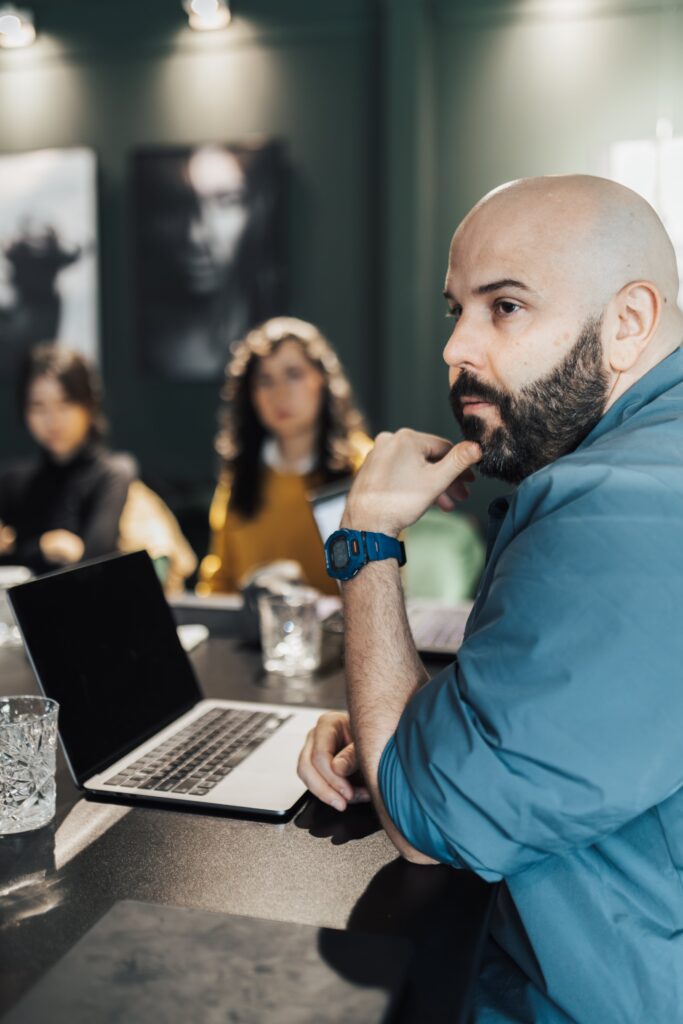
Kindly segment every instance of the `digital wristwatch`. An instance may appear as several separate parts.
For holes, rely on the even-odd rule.
[[[325,554],[327,574],[333,578],[342,581],[352,579],[367,562],[393,558],[397,559],[399,566],[403,566],[406,561],[405,548],[403,542],[382,533],[359,531],[342,528],[334,532],[325,543]]]

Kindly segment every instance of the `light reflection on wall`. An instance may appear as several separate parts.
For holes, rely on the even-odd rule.
[[[672,240],[676,254],[679,272],[679,278],[683,278],[683,150],[683,137],[674,137],[671,123],[660,118],[655,138],[616,142],[610,147],[609,176],[642,196],[652,205],[661,218]],[[679,291],[679,305],[683,310],[683,283]]]
[[[82,139],[76,126],[70,139],[64,138],[64,125],[77,126],[83,123],[84,112],[90,109],[95,99],[84,86],[81,69],[65,60],[64,50],[59,41],[41,33],[31,49],[0,52],[0,123],[2,127],[3,152],[18,151],[78,144]]]

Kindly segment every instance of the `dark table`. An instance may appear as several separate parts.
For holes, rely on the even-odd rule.
[[[56,819],[50,826],[32,833],[0,838],[0,1015],[5,1011],[118,900],[131,899],[208,909],[268,919],[407,936],[414,942],[415,958],[402,1020],[421,1023],[464,1021],[492,890],[473,874],[440,866],[414,866],[399,858],[369,806],[358,806],[340,814],[311,799],[288,824],[243,820],[221,815],[128,806],[84,799],[72,781],[60,751],[58,758]],[[304,688],[263,675],[258,651],[245,645],[238,636],[213,636],[190,655],[206,696],[336,707],[344,706],[343,672],[336,661]],[[22,650],[0,650],[0,694],[33,693],[38,689]]]

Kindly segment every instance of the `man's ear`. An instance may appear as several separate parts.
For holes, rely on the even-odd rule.
[[[662,300],[659,290],[651,281],[636,281],[624,286],[610,301],[603,325],[607,332],[606,343],[606,352],[610,367],[616,373],[628,372],[636,363],[655,333],[661,316]]]

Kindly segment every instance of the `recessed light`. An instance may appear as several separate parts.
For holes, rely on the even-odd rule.
[[[231,13],[227,0],[183,0],[183,6],[188,16],[189,24],[192,29],[199,31],[211,31],[225,28],[230,23]]]
[[[0,47],[8,49],[25,47],[31,45],[36,37],[33,15],[32,11],[22,8],[17,8],[12,5],[1,5],[0,10]]]

